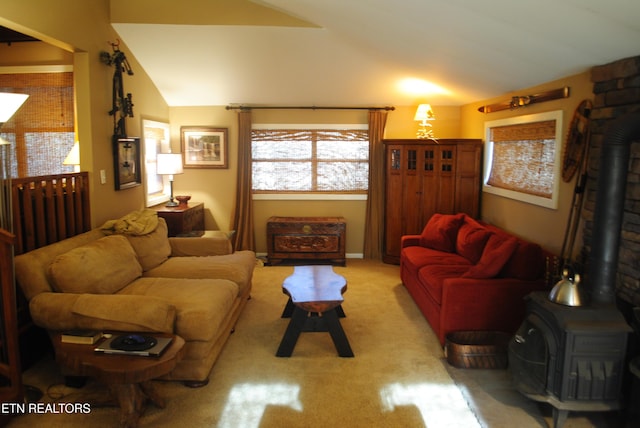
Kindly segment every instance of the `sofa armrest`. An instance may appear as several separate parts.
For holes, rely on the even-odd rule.
[[[419,246],[420,238],[421,235],[405,235],[401,237],[401,248],[405,248],[411,246]]]
[[[169,242],[171,246],[171,257],[192,256],[202,256],[223,255],[232,254],[233,250],[231,240],[231,234],[220,231],[205,231],[204,235],[200,237],[170,237]]]
[[[106,294],[83,294],[46,292],[36,295],[29,303],[30,314],[35,324],[48,330],[89,329],[107,331],[145,331],[169,333],[173,332],[176,319],[176,308],[165,300],[151,296]]]

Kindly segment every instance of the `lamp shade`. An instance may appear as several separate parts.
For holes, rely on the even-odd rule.
[[[21,106],[25,101],[30,96],[26,94],[6,93],[0,93],[0,124],[7,122]]]
[[[434,120],[435,118],[433,111],[430,104],[420,104],[417,109],[416,112],[414,119],[416,121],[423,121]]]
[[[157,153],[157,174],[162,175],[174,175],[183,173],[182,158],[181,153]]]

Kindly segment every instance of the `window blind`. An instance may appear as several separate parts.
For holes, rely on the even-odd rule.
[[[10,142],[13,155],[11,173],[11,177],[23,177],[55,174],[73,171],[73,166],[61,165],[75,141],[74,117],[73,72],[61,72],[59,73],[28,73],[0,74],[0,92],[24,93],[30,95],[25,103],[3,127],[1,131],[4,139]]]
[[[553,193],[556,125],[556,120],[548,120],[539,122],[495,127],[491,128],[490,138],[493,143],[493,152],[491,170],[487,184],[493,186],[547,198],[551,198]]]

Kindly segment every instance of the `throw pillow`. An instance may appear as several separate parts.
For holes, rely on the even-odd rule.
[[[492,278],[496,276],[508,261],[516,249],[517,241],[516,237],[507,237],[496,234],[492,234],[489,238],[486,244],[480,260],[468,271],[462,277],[482,279],[483,278]]]
[[[111,235],[73,249],[56,257],[49,267],[49,274],[55,290],[59,292],[78,293],[112,294],[120,290],[137,278],[141,276],[143,270],[137,260],[136,255],[127,238],[121,235]]]
[[[512,257],[507,262],[499,275],[501,277],[516,278],[526,280],[535,280],[543,277],[545,266],[545,259],[543,251],[540,245],[522,240],[518,240],[518,243]]]
[[[140,264],[145,272],[154,268],[165,262],[171,254],[172,249],[168,237],[168,228],[166,222],[163,218],[158,218],[157,226],[153,232],[142,235],[125,235],[136,253]]]
[[[460,255],[464,257],[473,264],[477,263],[482,255],[485,245],[491,234],[492,233],[479,223],[468,216],[465,219],[458,232],[455,244],[455,251]]]
[[[449,215],[441,214],[434,214],[430,219],[420,235],[420,246],[446,252],[454,252],[456,248],[456,237],[460,226],[464,218],[464,214]]]

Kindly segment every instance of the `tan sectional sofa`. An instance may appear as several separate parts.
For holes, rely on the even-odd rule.
[[[230,241],[214,237],[194,238],[168,238],[167,227],[164,219],[154,216],[150,233],[135,234],[108,228],[99,228],[15,257],[16,280],[27,298],[31,315],[35,324],[52,332],[73,329],[95,329],[107,331],[174,333],[185,339],[185,354],[182,360],[165,379],[185,381],[193,386],[206,384],[211,369],[250,295],[253,271],[256,261],[254,251],[232,251]]]

